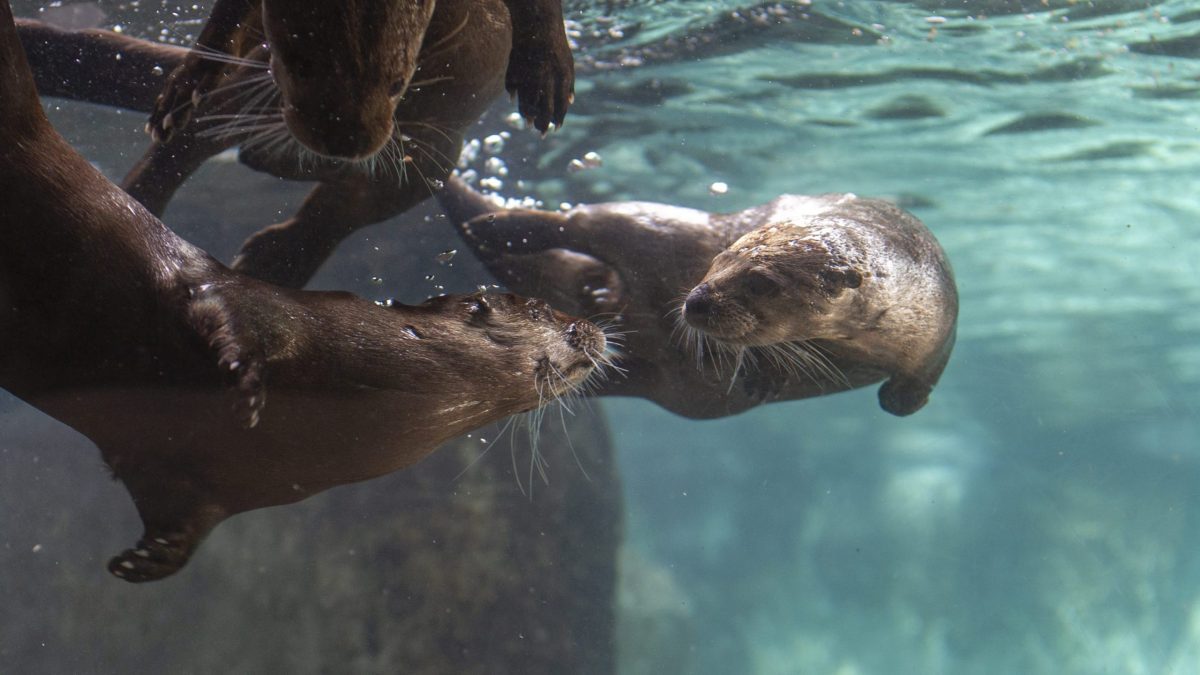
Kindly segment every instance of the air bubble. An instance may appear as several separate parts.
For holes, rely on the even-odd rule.
[[[504,150],[505,140],[500,134],[494,134],[484,138],[482,145],[484,151],[489,154],[492,155],[498,154]]]

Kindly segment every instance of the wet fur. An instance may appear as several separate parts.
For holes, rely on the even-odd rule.
[[[127,487],[145,527],[141,540],[108,563],[111,572],[131,582],[159,579],[179,571],[213,527],[238,512],[296,501],[337,485],[368,479],[415,463],[447,439],[512,414],[528,411],[580,385],[603,358],[605,339],[594,325],[554,312],[544,302],[497,294],[437,298],[419,306],[380,306],[349,294],[305,292],[277,287],[234,272],[179,237],[103,176],[61,138],[45,118],[5,0],[0,0],[0,386],[93,439],[115,476]]]
[[[457,159],[465,131],[515,76],[504,57],[514,40],[511,16],[502,0],[439,0],[420,43],[416,69],[390,121],[375,112],[362,120],[374,130],[388,131],[383,148],[366,160],[350,161],[326,158],[296,142],[280,112],[280,96],[265,68],[269,55],[257,45],[253,21],[234,37],[245,41],[237,59],[208,58],[187,50],[148,46],[145,41],[92,31],[82,34],[56,31],[27,20],[19,28],[30,45],[39,86],[69,98],[114,104],[112,91],[125,91],[129,97],[116,105],[146,110],[143,90],[127,83],[144,81],[146,58],[125,61],[124,55],[152,52],[161,59],[157,66],[172,73],[201,58],[219,66],[218,76],[185,125],[183,117],[171,120],[172,134],[161,134],[122,182],[124,188],[159,216],[183,181],[211,156],[238,144],[242,161],[256,169],[290,179],[319,181],[296,215],[250,237],[233,263],[236,270],[293,288],[303,286],[343,238],[358,228],[396,216],[431,195],[431,185],[446,177]],[[339,101],[359,111],[365,96],[315,82],[312,90],[327,98],[330,90],[345,94]],[[516,78],[526,86],[550,87],[543,80],[566,75],[540,67],[535,73]],[[335,128],[316,125],[308,132],[327,140],[335,138]],[[397,57],[387,63],[405,64],[412,59]],[[379,80],[358,74],[379,89]],[[270,24],[274,16],[268,7],[265,20]],[[528,34],[528,25],[517,32]]]
[[[767,204],[731,214],[714,214],[662,204],[630,202],[578,206],[564,214],[499,208],[455,178],[438,197],[465,241],[500,281],[515,291],[534,294],[552,292],[541,280],[554,278],[556,307],[585,316],[617,314],[628,341],[619,362],[629,374],[601,385],[598,394],[643,396],[685,417],[704,418],[734,414],[765,402],[813,397],[887,380],[879,392],[880,407],[896,415],[910,414],[924,405],[952,352],[958,298],[950,266],[934,237],[917,219],[888,203],[845,195],[782,196]],[[685,302],[703,282],[711,287],[714,323],[688,322]],[[570,272],[558,272],[566,255],[572,257]],[[608,279],[602,293],[594,293],[596,279]]]

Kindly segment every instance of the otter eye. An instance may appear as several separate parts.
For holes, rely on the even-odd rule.
[[[403,80],[397,80],[391,84],[388,90],[388,97],[394,98],[402,95],[406,89],[406,82]]]
[[[483,297],[478,297],[468,303],[468,313],[476,317],[483,317],[490,313],[492,308],[489,302]]]
[[[776,295],[781,291],[781,287],[773,280],[761,273],[752,273],[748,276],[747,283],[747,288],[752,294],[761,296],[770,297]]]

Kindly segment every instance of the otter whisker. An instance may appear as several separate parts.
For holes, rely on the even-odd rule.
[[[504,424],[498,431],[496,435],[475,458],[470,461],[462,470],[451,479],[450,483],[455,483],[482,459],[512,425],[516,416],[509,416]]]
[[[266,70],[269,68],[269,63],[265,61],[236,56],[232,54],[203,45],[195,43],[192,47],[192,51],[199,55],[202,59]]]
[[[409,139],[415,148],[420,149],[432,161],[445,171],[449,171],[457,161],[457,157],[452,157],[442,151],[433,144],[420,141],[415,136],[409,136]],[[441,157],[436,157],[434,153]]]
[[[418,54],[418,63],[423,58],[434,56],[442,49],[449,46],[450,41],[457,37],[470,21],[471,17],[471,13],[468,9],[464,14],[462,21],[436,42],[428,45],[423,45]]]
[[[449,133],[450,127],[443,125],[439,125],[422,121],[405,121],[401,124],[406,127],[415,127],[426,128],[438,133],[450,144],[462,143]],[[449,160],[452,159],[447,155],[443,155]],[[456,158],[451,161],[452,164],[456,162]]]
[[[208,97],[228,91],[241,88],[246,88],[250,91],[256,91],[258,87],[263,87],[269,85],[274,88],[274,80],[271,74],[264,72],[264,73],[242,78],[233,78],[229,81],[204,93],[204,97]],[[246,92],[238,92],[238,97],[244,96]],[[236,101],[236,97],[230,101]]]
[[[410,90],[420,89],[421,87],[430,86],[442,82],[455,80],[454,76],[439,76],[437,77],[430,78],[423,80],[410,82],[408,86]]]

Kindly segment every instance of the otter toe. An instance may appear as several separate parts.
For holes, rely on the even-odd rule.
[[[153,538],[139,540],[134,548],[126,550],[110,559],[107,566],[110,573],[119,578],[132,583],[138,583],[162,579],[173,574],[183,567],[189,561],[191,546],[184,536],[158,536]]]
[[[234,311],[218,290],[210,287],[199,292],[200,296],[192,302],[190,309],[191,324],[214,352],[219,370],[230,376],[239,395],[235,413],[240,423],[247,428],[256,426],[266,401],[264,378],[265,359],[257,342],[245,325],[240,324]]]

